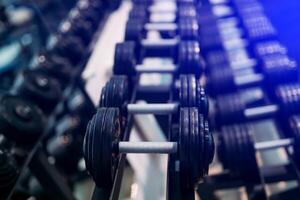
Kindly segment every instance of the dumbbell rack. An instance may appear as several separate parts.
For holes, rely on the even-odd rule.
[[[41,185],[45,186],[47,190],[53,194],[55,198],[69,200],[74,200],[75,198],[69,186],[65,180],[62,176],[53,165],[49,163],[48,158],[44,151],[43,142],[47,135],[48,137],[54,126],[57,113],[55,109],[49,116],[47,120],[47,125],[44,130],[39,139],[34,144],[31,149],[26,149],[28,152],[28,154],[22,163],[17,180],[7,196],[7,199],[11,199],[15,193],[15,191],[20,183],[22,177],[26,172],[29,167],[33,174],[40,181]],[[64,102],[68,98],[70,93],[75,89],[79,89],[85,97],[89,97],[84,88],[85,80],[82,79],[82,73],[87,63],[89,58],[92,54],[95,42],[99,37],[101,33],[103,27],[109,15],[113,10],[108,10],[101,21],[99,21],[99,25],[97,30],[92,39],[92,42],[88,45],[87,50],[82,56],[81,62],[78,65],[76,69],[73,73],[73,75],[68,87],[64,91],[64,95],[60,102]]]

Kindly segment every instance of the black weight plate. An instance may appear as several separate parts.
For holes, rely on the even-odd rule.
[[[62,92],[59,83],[54,79],[44,73],[37,71],[26,71],[23,75],[22,80],[16,84],[15,89],[17,93],[18,94],[23,97],[38,104],[42,109],[44,112],[48,113],[52,112],[54,108],[60,100],[62,96]]]
[[[188,85],[188,106],[191,107],[197,107],[196,103],[197,101],[197,97],[196,84],[196,80],[194,75],[187,75]]]
[[[201,73],[202,69],[202,59],[200,55],[200,47],[198,42],[196,41],[183,41],[185,42],[180,42],[178,45],[178,66],[181,74],[195,74],[198,78]]]
[[[178,29],[179,35],[181,40],[197,40],[199,36],[199,26],[197,21],[196,18],[181,18],[178,22]]]
[[[132,41],[139,42],[143,39],[144,33],[144,22],[142,20],[138,19],[131,19],[126,22],[125,36],[125,41]]]
[[[135,43],[131,41],[126,41],[128,42],[118,43],[115,48],[114,63],[113,70],[114,74],[121,75],[128,75],[136,73],[134,68],[137,62],[136,53],[136,47]]]
[[[33,104],[25,100],[20,97],[6,94],[1,97],[0,102],[0,130],[3,135],[9,139],[21,144],[29,144],[36,141],[40,137],[43,132],[45,124],[45,119],[41,111]]]
[[[183,107],[188,107],[188,85],[187,76],[185,75],[181,75],[180,78],[180,91],[179,95],[180,99],[180,106]]]
[[[109,166],[107,167],[110,167],[111,173],[110,172],[111,177],[110,182],[111,180],[111,186],[113,183],[114,173],[115,173],[117,165],[116,165],[118,158],[118,156],[115,151],[114,153],[112,148],[114,143],[119,142],[120,138],[120,135],[122,135],[120,125],[120,116],[119,109],[114,108],[110,108],[109,110],[112,114],[111,113],[112,117],[108,119],[110,119],[110,124],[108,132],[110,133],[110,140],[111,142],[106,145],[109,145],[110,147],[109,151],[110,150],[109,154],[111,157],[111,162]]]
[[[188,164],[189,164],[188,160],[189,160],[187,151],[189,143],[189,121],[188,108],[181,108],[180,111],[180,123],[179,142],[179,149],[180,169],[180,181],[183,188],[187,188],[189,187],[188,176]]]
[[[191,186],[195,186],[199,181],[200,178],[199,173],[200,164],[199,155],[201,152],[201,147],[199,143],[199,137],[198,139],[199,134],[198,119],[198,112],[197,108],[190,108],[190,114],[189,112],[190,118],[190,142],[189,151],[190,161],[189,165],[191,169],[189,170],[190,172],[190,176]]]

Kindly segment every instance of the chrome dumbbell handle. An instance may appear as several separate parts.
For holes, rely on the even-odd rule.
[[[244,112],[244,116],[248,119],[256,119],[258,115],[259,116],[261,117],[266,116],[273,116],[274,114],[275,113],[279,111],[279,107],[276,105],[266,105],[268,106],[264,106],[253,108],[247,108]]]
[[[177,65],[171,64],[166,64],[168,65],[164,65],[158,66],[160,65],[154,66],[137,65],[136,65],[135,69],[137,73],[173,73],[177,71],[178,67]]]
[[[286,147],[290,146],[294,144],[294,140],[292,139],[279,139],[281,140],[276,140],[264,142],[255,143],[254,147],[255,147],[256,150],[268,150],[282,147]]]
[[[178,148],[178,146],[176,142],[119,142],[118,145],[118,149],[119,153],[154,153],[165,154],[176,153]]]
[[[264,76],[261,74],[251,74],[247,75],[244,75],[235,77],[234,80],[234,81],[237,86],[245,86],[257,83],[260,83],[264,80]]]
[[[178,111],[179,105],[178,103],[159,103],[155,104],[128,104],[127,107],[128,113],[133,114],[148,114],[165,115],[174,113]]]
[[[178,27],[178,25],[174,23],[147,23],[144,25],[144,29],[148,31],[176,31]]]
[[[148,47],[149,48],[160,48],[164,47],[162,48],[171,47],[169,48],[177,46],[179,42],[179,40],[175,38],[176,39],[171,39],[155,40],[150,40],[146,39],[141,41],[141,45],[146,48]]]

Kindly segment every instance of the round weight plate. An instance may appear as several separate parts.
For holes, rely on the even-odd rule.
[[[26,71],[23,75],[23,81],[16,85],[16,90],[19,95],[26,98],[31,101],[33,101],[39,105],[42,109],[44,112],[48,113],[52,112],[54,108],[60,100],[62,96],[62,92],[59,83],[54,79],[41,72],[37,71]]]
[[[125,35],[125,41],[131,41],[140,42],[145,34],[144,33],[144,24],[142,20],[138,19],[130,19],[132,20],[128,20],[126,24]]]
[[[183,41],[185,42],[180,42],[178,45],[178,66],[181,74],[194,74],[198,77],[200,76],[202,69],[202,59],[200,55],[200,47],[198,42],[196,41]]]
[[[121,75],[129,75],[135,72],[134,68],[137,62],[136,55],[135,50],[136,52],[136,48],[135,43],[131,41],[126,41],[128,42],[118,43],[115,48],[114,63],[113,70],[114,74]]]
[[[197,21],[196,18],[181,18],[178,22],[178,27],[179,35],[182,41],[183,40],[197,40],[199,36],[198,34],[199,32],[199,26]]]
[[[41,111],[34,105],[29,102],[24,100],[17,96],[7,95],[3,95],[0,100],[0,130],[3,135],[9,139],[21,144],[30,144],[35,141],[40,137],[43,132],[45,124],[44,123],[44,117]]]
[[[179,91],[180,105],[182,107],[188,107],[188,83],[187,76],[185,75],[181,75],[180,78],[180,93]]]
[[[197,103],[197,99],[196,84],[196,80],[194,75],[187,75],[188,85],[188,106],[191,107],[195,107],[197,106],[196,101]]]
[[[201,115],[198,111],[198,118],[199,124],[198,125],[199,132],[197,138],[198,136],[199,146],[199,152],[198,156],[199,162],[199,177],[201,177],[201,179],[204,175],[204,165],[205,167],[204,161],[205,145],[204,134],[205,136],[204,130],[205,132],[204,121],[203,115]]]
[[[189,174],[188,170],[189,160],[188,150],[189,144],[189,112],[188,108],[181,108],[180,111],[180,124],[179,143],[179,149],[180,169],[180,181],[183,188],[189,188]]]
[[[201,160],[199,160],[199,155],[201,152],[201,146],[199,143],[199,129],[198,116],[198,112],[197,108],[190,108],[190,114],[189,112],[190,118],[190,141],[189,152],[190,160],[189,167],[192,168],[188,171],[190,171],[190,176],[191,186],[195,186],[199,181],[200,177],[199,168],[200,170],[200,164]]]

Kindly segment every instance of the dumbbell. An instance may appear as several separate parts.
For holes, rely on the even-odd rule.
[[[232,175],[241,177],[249,181],[254,181],[259,179],[258,166],[256,160],[256,151],[261,151],[285,147],[293,146],[294,152],[294,157],[296,162],[299,168],[299,162],[300,154],[299,147],[300,143],[299,136],[299,116],[293,116],[289,119],[292,130],[292,138],[272,140],[270,141],[255,143],[253,137],[254,130],[253,126],[249,124],[226,126],[222,127],[221,133],[219,135],[219,141],[218,156],[224,168],[229,170]]]
[[[164,9],[162,6],[158,5],[162,2],[160,2],[155,5],[147,7],[148,6],[142,5],[134,5],[132,9],[130,10],[129,15],[129,20],[134,20],[138,19],[144,22],[151,22],[168,23],[172,22],[176,23],[179,19],[190,18],[196,18],[198,14],[197,11],[196,7],[194,3],[188,3],[181,5],[179,5],[170,9]],[[154,19],[154,18],[158,18],[159,19]],[[165,16],[168,15],[167,17]]]
[[[16,181],[19,174],[19,170],[18,170],[16,161],[15,160],[12,156],[12,155],[7,152],[2,148],[0,150],[0,197],[1,199],[5,199],[8,197],[7,196],[13,187]]]
[[[111,189],[119,155],[123,153],[151,153],[178,154],[180,165],[180,183],[182,187],[192,189],[203,177],[208,171],[208,166],[212,161],[214,153],[214,143],[212,135],[209,131],[208,123],[199,112],[197,108],[181,108],[179,112],[180,114],[180,124],[178,140],[170,142],[126,142],[120,141],[122,135],[120,125],[120,114],[118,108],[100,108],[88,124],[83,146],[83,152],[87,168],[98,187]]]
[[[29,145],[35,142],[42,134],[45,127],[45,117],[37,106],[19,96],[7,94],[3,94],[0,98],[0,129],[1,133],[8,139],[19,144],[24,145]]]
[[[146,24],[141,20],[138,19],[134,20],[128,20],[126,24],[125,35],[125,41],[139,41],[146,37],[148,31],[157,31],[163,34],[164,33],[169,33],[169,35],[176,35],[182,40],[197,40],[199,37],[199,27],[196,19],[192,18],[186,18],[178,20],[178,23],[146,23]]]
[[[274,99],[278,104],[269,104],[264,106],[247,108],[242,100],[238,94],[231,94],[217,97],[216,110],[216,121],[220,124],[228,124],[249,121],[264,119],[276,116],[280,117],[280,118],[300,113],[300,84],[296,83],[289,83],[291,84],[280,85],[275,88],[274,91],[275,96]]]
[[[66,59],[52,52],[41,52],[37,58],[37,62],[33,68],[35,70],[39,70],[56,79],[57,79],[62,87],[63,89],[69,82],[69,81],[73,75],[73,68],[70,62]]]
[[[129,99],[130,93],[128,85],[128,80],[126,76],[113,76],[102,89],[101,93],[99,107],[116,107],[120,108],[123,116],[127,114],[167,114],[178,113],[179,107],[194,107],[198,108],[200,113],[207,117],[208,113],[208,100],[205,93],[204,89],[201,87],[200,82],[196,79],[194,75],[180,75],[179,98],[179,102],[175,103],[148,104],[129,104]]]
[[[61,88],[57,80],[49,76],[42,72],[34,70],[28,70],[23,72],[23,73],[15,82],[13,89],[13,91],[24,98],[28,100],[36,103],[46,114],[50,114],[54,109],[57,104],[62,98],[62,93]]]
[[[64,22],[60,27],[59,33],[60,32],[63,36],[67,37],[68,35],[69,34],[73,34],[71,35],[76,36],[81,40],[85,47],[89,45],[89,44],[92,39],[94,31],[93,28],[92,23],[85,20],[80,17],[82,16],[78,16]]]
[[[261,58],[265,57],[270,55],[277,54],[287,55],[287,48],[278,41],[276,40],[269,40],[267,41],[259,42],[254,44],[243,47],[237,48],[231,51],[220,50],[216,50],[208,52],[204,58],[205,58],[207,66],[208,72],[215,69],[226,68],[230,68],[234,70],[240,70],[252,68],[257,71],[261,71]]]
[[[87,51],[82,42],[79,38],[72,35],[73,34],[66,35],[68,36],[59,34],[56,37],[56,43],[55,45],[51,51],[52,52],[61,56],[68,59],[72,64],[72,65],[76,66],[82,61],[83,57],[86,52]]]
[[[134,75],[136,72],[141,73],[147,73],[151,72],[164,73],[191,74],[195,74],[196,76],[200,76],[204,64],[202,58],[200,54],[200,47],[198,41],[181,41],[173,40],[169,42],[157,43],[158,44],[152,43],[142,42],[141,47],[138,46],[135,42],[129,41],[117,44],[115,50],[113,72],[114,70],[114,74],[123,75]],[[174,59],[174,63],[178,63],[176,65],[174,64],[160,66],[150,67],[139,65],[135,65],[142,62],[144,55],[151,56],[164,56],[169,49],[174,52],[168,52]],[[153,55],[143,51],[149,48],[156,50]]]
[[[299,80],[299,73],[297,63],[286,55],[280,54],[271,54],[261,58],[260,63],[261,73],[254,73],[236,76],[234,70],[230,68],[221,68],[215,69],[210,71],[210,75],[208,78],[208,86],[211,92],[215,94],[222,94],[236,91],[239,89],[241,89],[259,85],[264,86],[268,88],[273,87],[279,84],[291,82],[295,82]]]
[[[78,170],[78,163],[82,155],[82,145],[84,134],[88,121],[89,120],[82,119],[80,115],[73,114],[65,116],[56,123],[54,132],[54,136],[49,139],[47,143],[47,150],[50,155],[54,157],[56,166],[64,172],[64,174],[70,175],[74,175]]]

